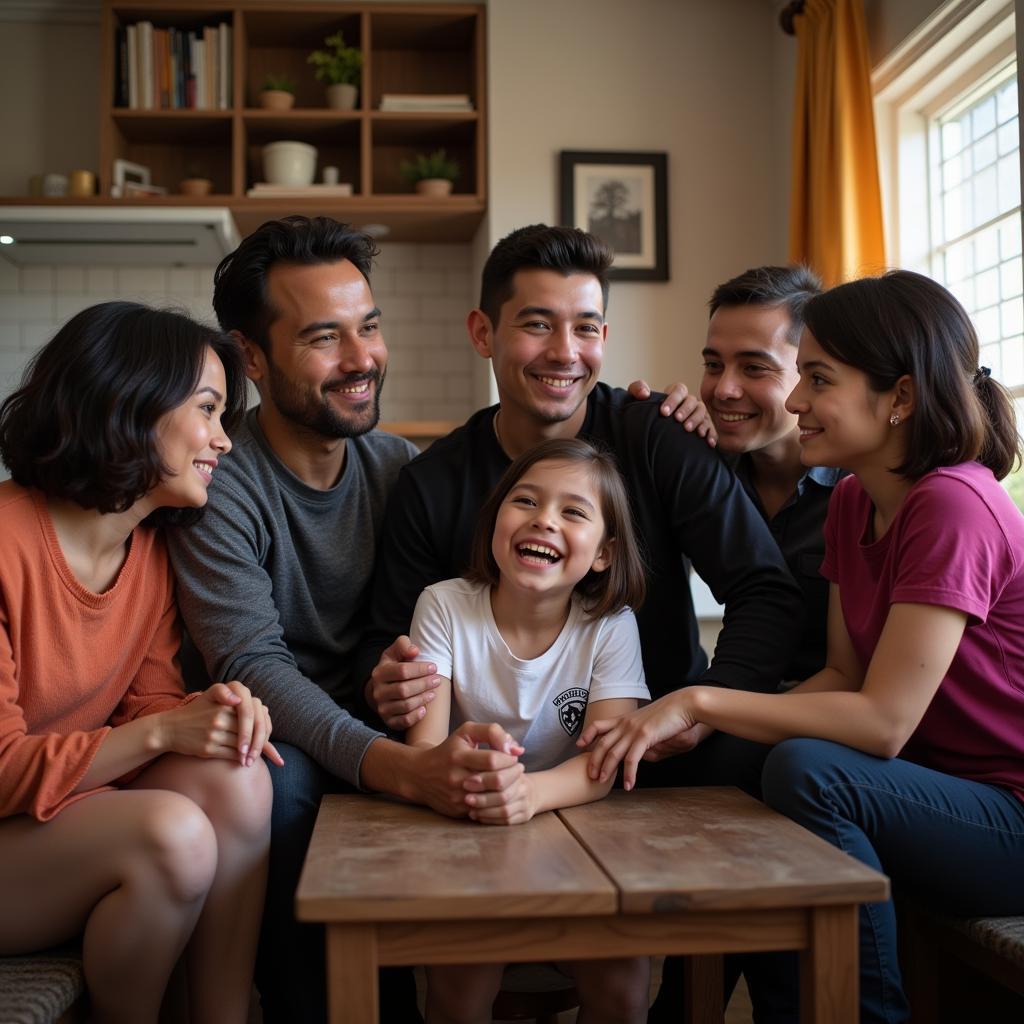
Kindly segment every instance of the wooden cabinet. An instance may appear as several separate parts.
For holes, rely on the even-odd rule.
[[[293,213],[328,214],[359,226],[385,224],[389,240],[460,241],[471,239],[485,211],[486,140],[485,15],[483,4],[310,4],[256,0],[228,3],[188,0],[178,3],[104,1],[102,13],[100,195],[90,202],[229,206],[243,235],[267,219]],[[228,24],[231,36],[232,86],[226,109],[132,109],[114,104],[118,93],[118,30],[145,20],[158,29],[201,30]],[[323,166],[337,166],[341,181],[353,184],[352,198],[249,198],[245,192],[262,179],[261,147],[278,140],[297,140],[317,147],[317,181]],[[340,28],[347,44],[363,50],[363,69],[356,110],[340,111],[326,108],[324,86],[316,81],[306,56]],[[174,191],[182,178],[196,176],[212,179],[214,193],[201,199],[174,195],[136,200],[110,198],[113,163],[116,157],[149,167],[153,182]],[[452,196],[441,198],[418,197],[401,178],[400,165],[413,155],[442,147],[461,165]],[[393,94],[467,94],[471,111],[380,111],[381,97]],[[267,74],[285,74],[296,83],[296,107],[284,113],[260,109],[257,98]]]

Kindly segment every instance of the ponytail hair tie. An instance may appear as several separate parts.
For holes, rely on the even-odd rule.
[[[972,383],[976,385],[984,378],[989,378],[991,374],[990,368],[980,365],[974,374]]]

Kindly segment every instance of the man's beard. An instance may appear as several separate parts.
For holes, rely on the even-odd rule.
[[[383,385],[384,373],[376,370],[363,374],[352,374],[345,377],[324,382],[318,391],[293,382],[270,361],[268,367],[269,394],[278,412],[286,419],[322,437],[335,439],[359,436],[368,432],[377,425],[380,415],[380,397]],[[328,396],[331,391],[353,386],[362,381],[370,381],[373,387],[373,397],[343,416],[331,403]]]

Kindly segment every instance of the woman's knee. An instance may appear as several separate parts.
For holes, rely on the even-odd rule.
[[[204,762],[203,784],[203,805],[218,831],[229,830],[235,836],[250,842],[268,841],[273,797],[273,789],[267,764],[261,759],[247,767],[225,760]]]
[[[139,821],[140,855],[145,876],[153,870],[164,885],[168,896],[179,902],[188,903],[204,898],[213,882],[217,864],[217,842],[214,830],[207,816],[194,801],[182,795],[167,791],[151,791]]]
[[[844,750],[840,745],[825,740],[810,738],[795,738],[786,740],[774,746],[765,759],[761,778],[763,797],[766,804],[779,812],[798,819],[800,807],[804,805],[809,797],[815,800],[831,768],[837,763],[839,751]]]

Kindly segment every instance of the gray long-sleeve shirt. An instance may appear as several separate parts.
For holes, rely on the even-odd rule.
[[[353,716],[364,680],[353,675],[351,657],[364,626],[376,550],[386,503],[401,467],[418,452],[406,440],[378,431],[348,440],[344,470],[338,483],[326,492],[305,485],[277,459],[260,429],[254,408],[234,435],[232,452],[219,462],[203,518],[191,528],[167,531],[184,622],[212,680],[240,680],[270,707],[276,737],[299,747],[336,776],[358,786],[360,764],[368,745],[381,734]]]

